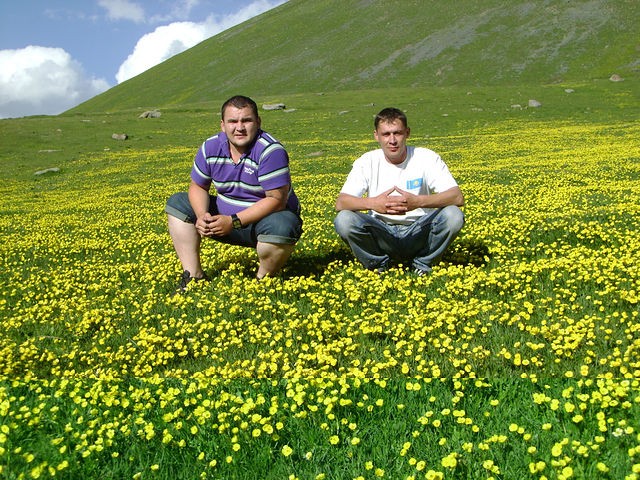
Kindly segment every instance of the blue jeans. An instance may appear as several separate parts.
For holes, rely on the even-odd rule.
[[[464,225],[464,213],[456,206],[447,206],[422,217],[409,225],[392,225],[365,213],[346,210],[338,212],[334,220],[334,226],[339,236],[345,241],[361,264],[366,268],[372,270],[389,268],[391,261],[402,262],[410,262],[412,267],[428,272],[439,260],[445,250],[455,238]]]
[[[288,210],[283,210],[268,215],[255,223],[231,231],[229,235],[222,237],[210,237],[224,243],[255,248],[258,242],[277,244],[295,244],[299,239],[302,233],[302,221],[298,213]],[[180,192],[171,196],[167,201],[165,208],[166,213],[175,217],[184,222],[195,223],[197,219],[189,201],[187,192]],[[213,215],[218,215],[215,196],[210,196],[209,213]]]

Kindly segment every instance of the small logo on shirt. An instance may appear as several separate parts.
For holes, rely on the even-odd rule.
[[[417,179],[407,180],[406,185],[407,190],[417,189],[421,187],[423,182],[423,178],[415,178]]]
[[[244,167],[244,172],[250,175],[253,175],[255,172],[255,170],[247,166]]]

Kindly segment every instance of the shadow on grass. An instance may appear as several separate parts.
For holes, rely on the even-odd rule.
[[[330,263],[337,261],[341,261],[346,263],[356,259],[349,249],[345,246],[338,251],[326,252],[321,252],[316,255],[312,255],[292,256],[285,268],[285,276],[309,276],[322,275]],[[482,242],[478,240],[470,240],[462,239],[455,242],[443,255],[442,261],[450,264],[459,265],[473,265],[479,267],[486,265],[490,258],[490,252],[488,247]]]
[[[345,245],[335,251],[321,251],[316,253],[298,255],[294,253],[283,269],[283,277],[312,276],[320,276],[324,274],[331,263],[339,261],[345,264],[356,260],[351,251]],[[443,255],[442,262],[457,265],[472,265],[480,267],[488,263],[490,256],[489,248],[481,241],[460,239],[456,241]],[[256,272],[256,262],[248,257],[239,259],[241,274],[248,278],[254,277]],[[206,273],[211,278],[217,277],[226,267],[217,268],[209,268]]]
[[[285,267],[284,272],[286,276],[319,276],[325,273],[328,265],[337,261],[341,261],[347,263],[355,258],[346,247],[336,251],[326,252],[319,252],[316,254],[308,254],[297,256],[294,254]]]
[[[442,261],[456,265],[473,265],[479,267],[486,265],[491,257],[489,249],[482,241],[478,240],[465,239],[456,240],[443,254]]]

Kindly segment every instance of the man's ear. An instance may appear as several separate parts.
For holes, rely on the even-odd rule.
[[[411,129],[408,126],[406,129],[406,137],[409,138]]]

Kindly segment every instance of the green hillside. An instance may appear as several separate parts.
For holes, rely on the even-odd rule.
[[[572,83],[609,78],[613,73],[637,79],[640,66],[640,3],[635,0],[544,1],[458,0],[453,2],[438,0],[290,0],[279,7],[214,37],[69,111],[73,113],[110,112],[132,108],[163,107],[204,102],[241,92],[254,96],[354,90],[391,87],[467,86]]]

